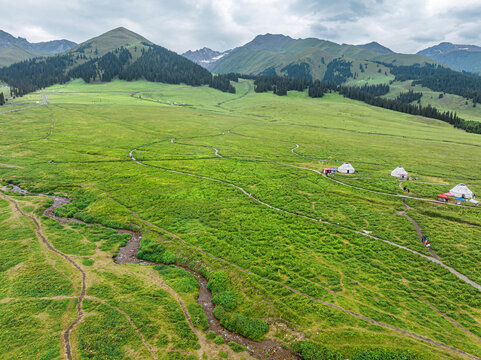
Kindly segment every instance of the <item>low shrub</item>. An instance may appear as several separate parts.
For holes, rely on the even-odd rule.
[[[220,345],[224,344],[224,338],[220,335],[215,337],[214,342],[215,344]]]
[[[420,360],[421,358],[411,352],[407,350],[390,349],[378,348],[379,349],[363,350],[359,351],[355,353],[351,360]]]
[[[213,295],[213,302],[215,305],[219,305],[223,306],[225,310],[229,312],[234,310],[237,306],[236,296],[234,292],[232,291],[225,291],[217,294]]]
[[[226,314],[220,321],[223,326],[229,330],[237,333],[253,340],[261,340],[266,333],[267,333],[269,329],[268,324],[264,320],[253,318],[248,317],[244,315],[233,313],[235,314]]]
[[[245,347],[232,341],[228,343],[229,346],[234,352],[239,353],[245,351],[246,349]]]
[[[202,306],[196,303],[188,304],[187,308],[192,320],[194,326],[199,329],[204,330],[205,330],[209,327],[209,323],[207,317],[204,312]]]
[[[340,353],[325,346],[309,341],[299,341],[301,342],[293,343],[292,350],[300,355],[302,359],[307,360],[343,360],[344,358]]]

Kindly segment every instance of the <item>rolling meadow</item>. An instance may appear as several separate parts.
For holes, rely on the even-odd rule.
[[[70,340],[76,359],[249,359],[255,355],[208,332],[209,323],[196,300],[200,290],[194,276],[175,265],[186,266],[208,278],[216,318],[227,329],[254,341],[273,340],[305,359],[481,359],[481,290],[448,269],[454,269],[476,284],[481,284],[480,260],[481,208],[437,203],[436,196],[463,182],[475,193],[481,193],[481,136],[458,130],[444,122],[380,109],[330,93],[320,99],[308,98],[305,92],[289,92],[288,97],[253,92],[253,81],[239,80],[236,94],[227,94],[210,88],[160,84],[141,81],[88,84],[77,80],[45,89],[50,104],[0,115],[0,187],[13,183],[31,192],[25,195],[2,191],[0,202],[0,349],[7,359],[24,358],[53,359],[64,358],[64,331],[75,318],[82,285],[79,267],[86,276],[82,318],[72,329]],[[138,257],[159,266],[120,265],[113,262],[119,248],[130,240],[129,234],[118,234],[117,228],[142,233]],[[85,222],[62,224],[41,214],[53,202],[39,193],[69,197],[72,202],[55,210],[55,215]],[[322,176],[322,168],[340,165],[347,160],[358,170],[355,174]],[[420,180],[404,182],[389,175],[399,165]],[[405,215],[413,219],[430,241],[432,253],[420,242],[415,226]],[[35,92],[17,101],[36,105],[43,93]],[[78,266],[51,251],[41,240],[40,231],[56,251],[69,256]],[[38,330],[42,332],[41,341],[35,341]],[[31,218],[39,219],[38,229]]]

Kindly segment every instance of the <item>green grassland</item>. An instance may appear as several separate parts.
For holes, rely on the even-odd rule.
[[[3,183],[14,182],[34,192],[61,193],[73,198],[70,215],[105,226],[61,225],[43,218],[43,231],[56,248],[76,259],[87,273],[87,295],[106,303],[85,299],[86,316],[73,334],[78,357],[149,358],[149,353],[125,318],[112,305],[127,313],[160,358],[185,358],[198,355],[196,336],[187,325],[177,303],[157,282],[160,278],[182,298],[198,329],[205,329],[205,321],[195,302],[197,289],[190,274],[164,267],[116,266],[110,258],[123,240],[114,237],[111,228],[143,229],[142,256],[166,263],[174,261],[197,268],[211,280],[226,275],[222,286],[211,285],[225,325],[256,337],[259,326],[248,331],[239,327],[241,316],[258,325],[260,319],[269,323],[269,332],[259,337],[276,338],[289,344],[299,335],[351,357],[358,351],[374,348],[410,349],[421,359],[462,359],[463,355],[361,319],[317,302],[314,298],[481,357],[481,299],[479,291],[436,264],[417,255],[384,242],[353,232],[362,230],[429,256],[410,221],[397,214],[405,209],[400,198],[342,186],[313,172],[291,166],[320,170],[349,160],[359,172],[353,175],[336,175],[335,179],[358,187],[393,194],[404,194],[397,179],[390,177],[390,171],[401,164],[420,181],[407,183],[413,196],[432,199],[463,181],[477,194],[481,191],[481,168],[472,165],[481,157],[481,136],[454,129],[439,121],[392,112],[330,94],[321,99],[309,99],[305,93],[292,92],[286,97],[254,93],[251,81],[237,83],[237,94],[226,94],[204,87],[196,88],[140,82],[120,82],[89,85],[76,81],[46,89],[51,104],[0,116],[3,134],[0,140],[0,178]],[[407,214],[419,223],[441,261],[481,283],[479,237],[481,214],[477,208],[449,206],[409,199]],[[18,237],[1,231],[2,246],[9,246],[8,269],[20,262],[27,263],[16,280],[28,284],[28,275],[46,273],[45,281],[55,284],[44,297],[76,295],[71,285],[45,264],[23,258],[25,244],[39,247],[30,226],[14,218],[5,201],[2,215],[30,240],[8,242]],[[22,290],[6,279],[2,297],[37,296],[34,289]],[[58,358],[63,350],[60,343],[63,323],[47,325],[57,352],[49,358]],[[26,206],[40,208],[46,200],[33,197],[16,197]],[[283,212],[268,208],[229,184],[235,184]],[[68,301],[48,311],[73,314]],[[0,321],[4,324],[15,309],[0,312]],[[0,349],[10,348],[9,338],[0,338]],[[294,215],[298,213],[335,224],[331,225]],[[186,242],[158,233],[164,228]],[[40,92],[21,99],[26,102],[40,98]],[[134,156],[144,167],[131,160],[128,153],[135,148]],[[210,179],[189,176],[169,170],[201,175]],[[39,307],[22,312],[34,316]],[[17,304],[0,300],[0,307]],[[36,323],[21,325],[33,329]]]
[[[443,94],[443,98],[439,98],[442,93],[433,91],[420,85],[411,86],[412,81],[406,81],[404,82],[395,82],[390,86],[391,90],[389,94],[385,97],[391,98],[395,98],[402,92],[406,92],[410,90],[423,93],[421,100],[421,105],[426,106],[429,104],[443,112],[447,111],[456,112],[462,119],[481,121],[481,107],[477,106],[473,107],[473,100],[468,100],[460,96],[452,94]]]
[[[0,67],[8,66],[14,63],[18,62],[38,56],[44,55],[44,53],[36,51],[28,51],[16,46],[6,47],[2,46],[0,49]]]
[[[138,46],[140,51],[142,46],[142,42],[150,44],[152,43],[143,37],[125,28],[119,27],[103,34],[99,36],[86,41],[69,50],[68,53],[78,54],[82,53],[90,56],[91,57],[102,56],[111,51],[127,44],[132,47]]]

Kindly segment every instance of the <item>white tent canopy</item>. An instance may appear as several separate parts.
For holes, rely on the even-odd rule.
[[[355,169],[354,168],[349,162],[345,162],[345,163],[338,167],[338,172],[342,173],[351,174],[355,173]]]
[[[467,199],[469,199],[474,198],[474,194],[465,184],[461,183],[457,185],[449,191],[452,194],[457,197],[463,197]]]
[[[399,166],[391,172],[391,176],[395,177],[408,176],[409,176],[408,172],[401,166]]]

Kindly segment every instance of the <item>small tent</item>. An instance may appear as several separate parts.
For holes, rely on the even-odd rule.
[[[332,167],[327,167],[329,168],[324,168],[323,171],[324,174],[330,174],[332,172],[336,172],[337,170],[336,168]]]
[[[470,199],[475,197],[474,194],[465,184],[462,183],[457,185],[449,191],[451,192],[450,193],[454,195],[452,196],[463,198]]]
[[[355,169],[354,168],[349,162],[345,162],[345,163],[338,167],[338,172],[341,173],[347,174],[351,174],[355,173]]]
[[[437,196],[438,198],[439,199],[443,199],[441,200],[447,202],[449,200],[449,196],[446,194],[441,194]]]
[[[410,176],[409,175],[405,169],[401,166],[399,166],[391,172],[391,176],[396,177],[402,178],[406,177]]]

